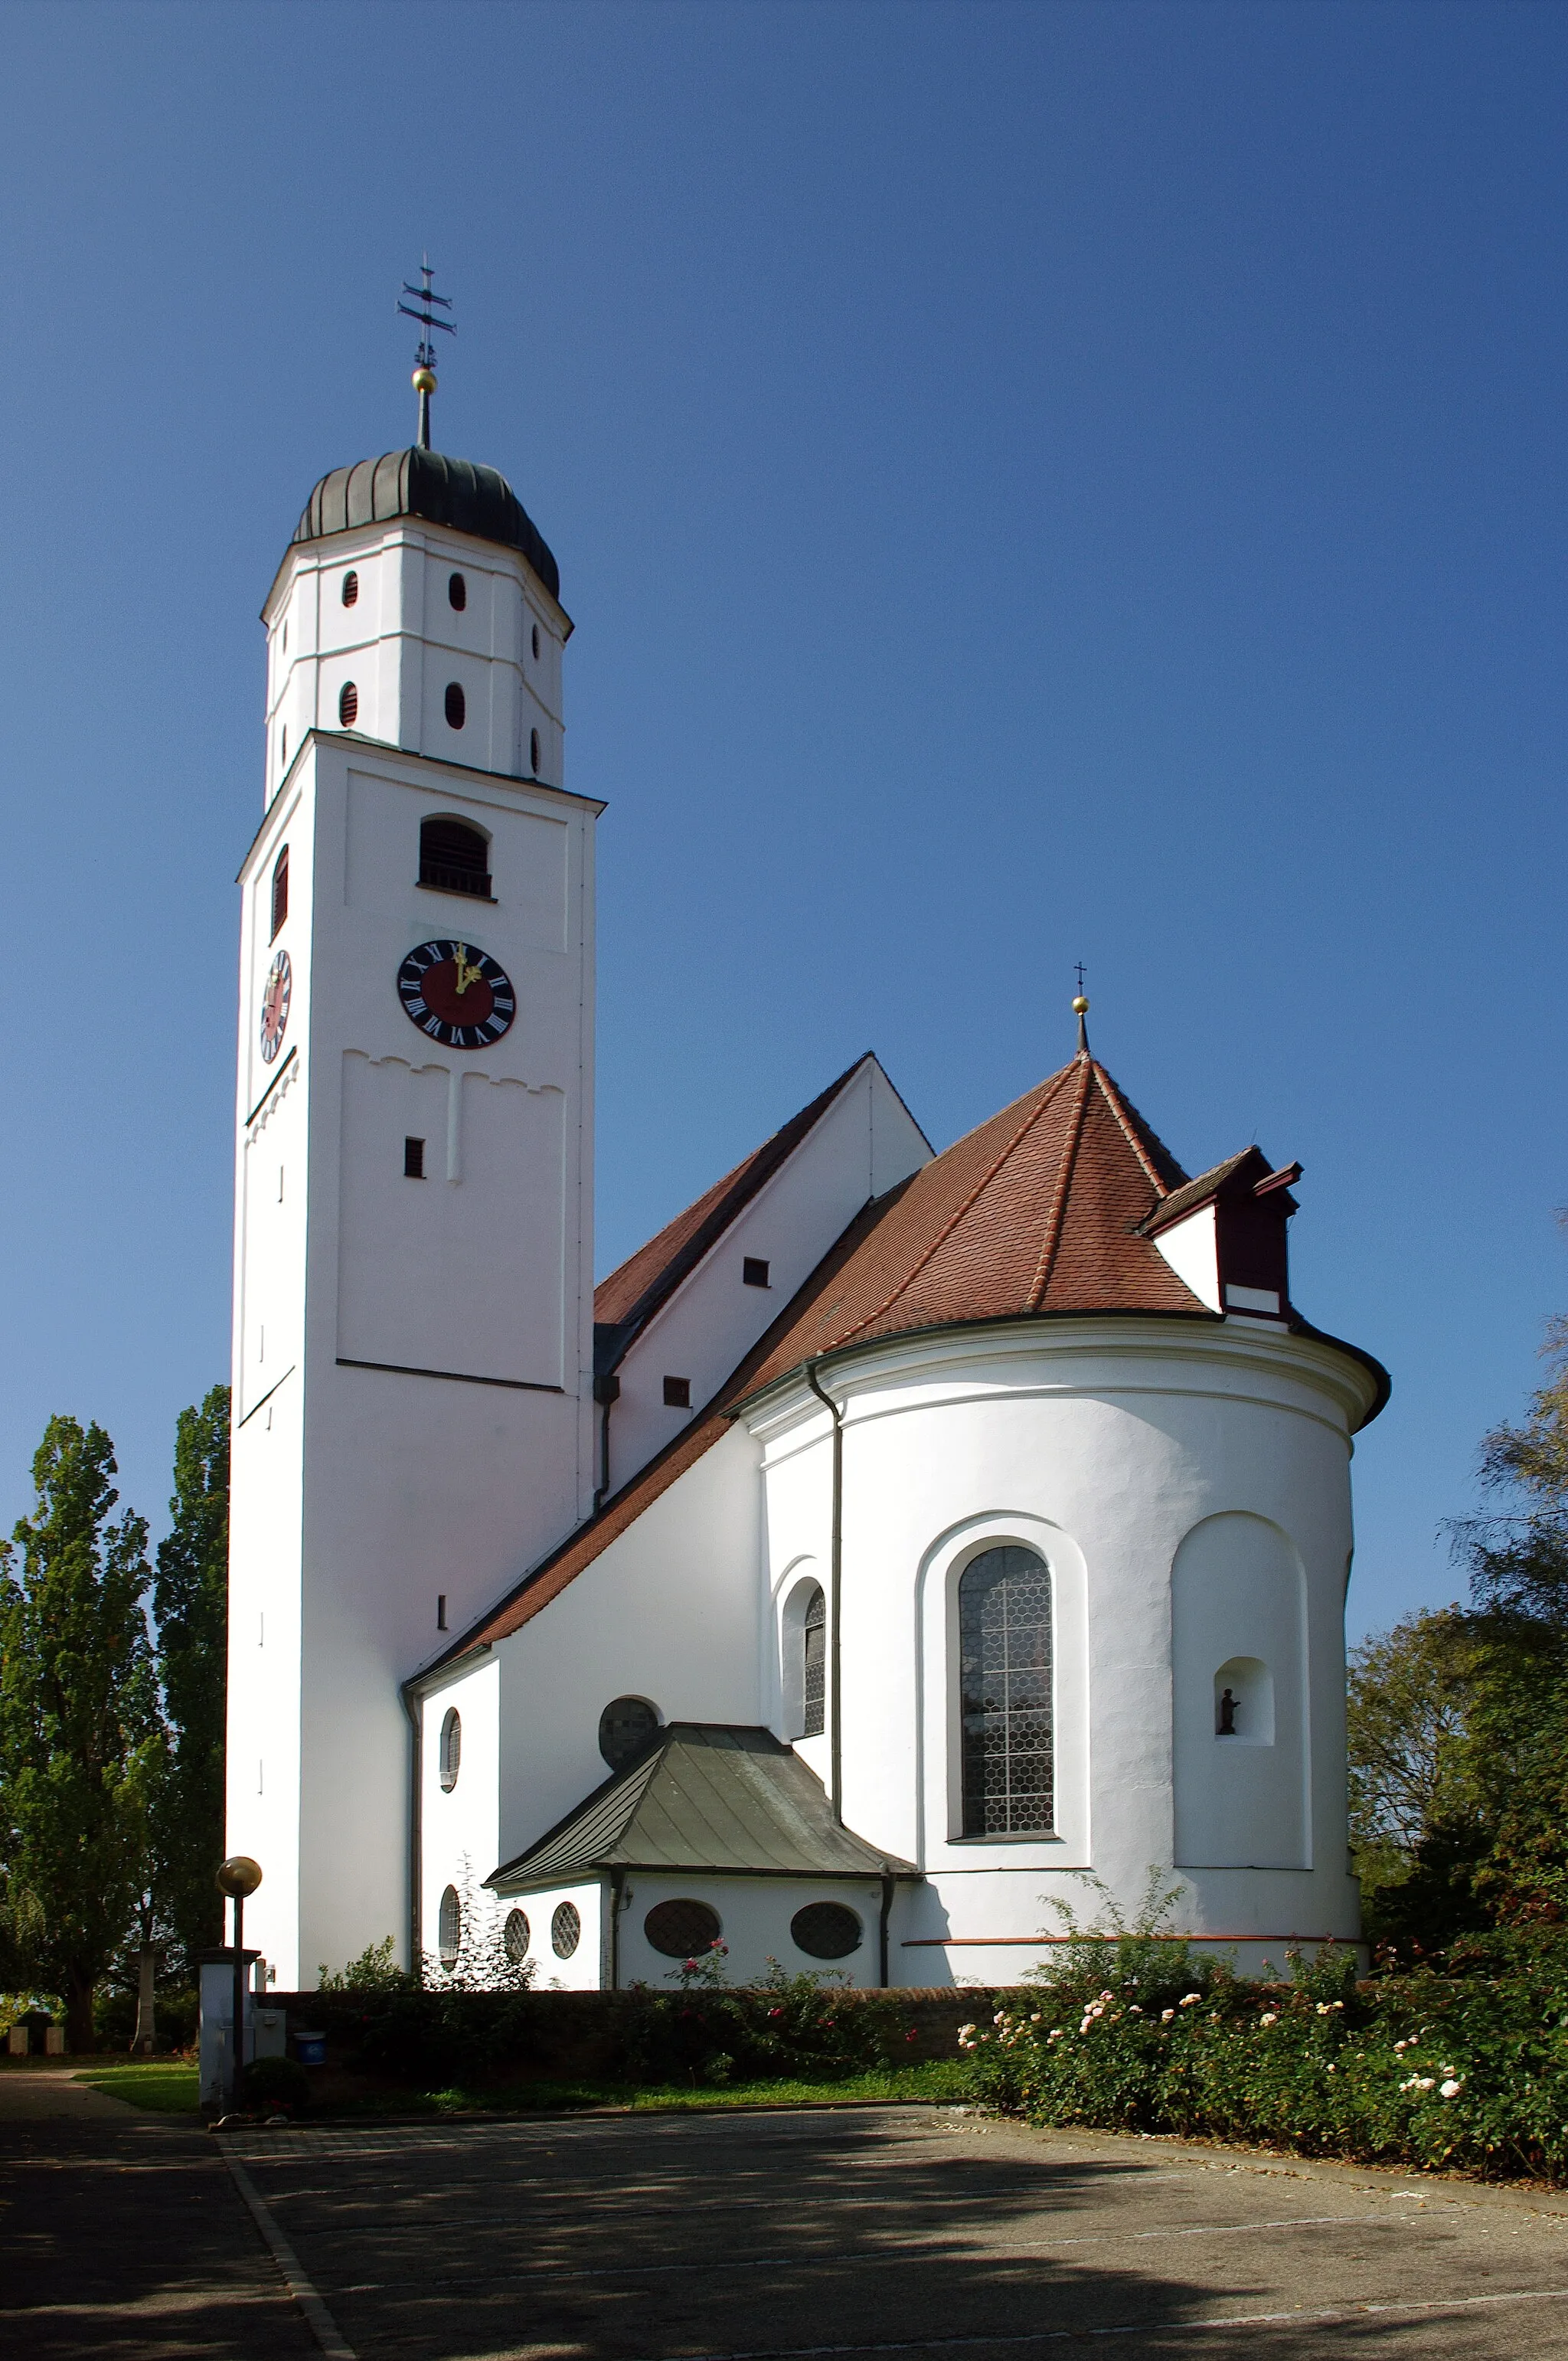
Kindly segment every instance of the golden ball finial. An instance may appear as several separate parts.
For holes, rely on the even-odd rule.
[[[1074,1014],[1080,1016],[1086,1015],[1090,1007],[1090,1003],[1087,997],[1080,994],[1072,1000],[1071,1007]]]
[[[426,366],[421,366],[412,372],[411,382],[414,390],[421,394],[433,394],[437,389],[437,379],[434,371]]]

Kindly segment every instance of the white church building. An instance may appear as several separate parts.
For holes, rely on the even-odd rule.
[[[594,1290],[594,839],[603,805],[565,785],[562,661],[571,630],[553,555],[501,476],[418,446],[331,473],[314,489],[269,596],[265,817],[244,865],[237,1100],[227,1843],[264,1866],[246,1927],[289,1989],[380,1942],[459,1968],[498,1940],[546,1986],[653,1984],[715,1939],[731,1978],[827,1965],[861,1985],[1009,1982],[1047,1954],[1055,1899],[1093,1916],[1086,1872],[1131,1915],[1155,1870],[1181,1893],[1170,1924],[1255,1966],[1290,1944],[1359,1934],[1346,1847],[1343,1606],[1351,1553],[1352,1439],[1387,1399],[1378,1363],[1311,1325],[1290,1299],[1286,1243],[1297,1172],[1248,1148],[1190,1180],[1086,1043],[1038,1086],[939,1155],[869,1053]]]

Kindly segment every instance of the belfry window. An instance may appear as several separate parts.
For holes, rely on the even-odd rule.
[[[820,1736],[825,1730],[826,1703],[826,1614],[824,1595],[820,1586],[815,1586],[807,1602],[801,1627],[803,1736]]]
[[[271,938],[275,939],[287,919],[289,904],[289,848],[286,843],[279,854],[273,869],[271,885]]]
[[[448,818],[432,818],[421,822],[419,884],[422,886],[488,898],[491,893],[491,879],[488,868],[488,840],[479,829],[461,820]]]
[[[963,1834],[970,1837],[1052,1832],[1054,1818],[1051,1589],[1049,1569],[1034,1550],[1006,1544],[982,1552],[965,1570],[959,1585],[963,1815]]]

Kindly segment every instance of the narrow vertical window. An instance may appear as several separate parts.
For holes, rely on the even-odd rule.
[[[466,721],[466,697],[462,684],[453,681],[446,686],[444,702],[444,716],[447,725],[455,731],[463,729]]]
[[[462,1933],[462,1905],[456,1889],[449,1884],[441,1895],[438,1916],[438,1940],[440,1960],[443,1966],[449,1968],[456,1964],[461,1946]]]
[[[466,609],[467,599],[466,579],[460,572],[453,572],[449,577],[448,588],[449,602],[454,610],[462,611]]]
[[[425,1142],[423,1138],[409,1136],[404,1139],[404,1177],[422,1180],[425,1176],[424,1168],[424,1157]]]
[[[531,774],[537,778],[540,768],[541,750],[540,735],[536,729],[531,731]]]
[[[358,694],[356,685],[348,681],[342,686],[338,702],[339,718],[341,726],[346,729],[352,727],[356,720],[358,709]]]
[[[357,601],[359,584],[357,572],[351,570],[345,574],[342,581],[341,591],[342,605],[345,608],[350,608]]]
[[[439,1770],[440,1783],[444,1791],[451,1792],[457,1783],[461,1756],[461,1726],[460,1716],[455,1708],[449,1708],[441,1726],[439,1750]]]
[[[970,1564],[959,1585],[961,1673],[963,1830],[966,1836],[1049,1833],[1054,1826],[1054,1770],[1050,1574],[1044,1561],[1031,1549],[1009,1544],[986,1551]]]
[[[537,624],[532,626],[532,653],[534,660],[538,662],[541,653],[541,645],[540,635]]]
[[[275,939],[287,918],[289,905],[289,846],[285,844],[279,855],[272,873],[271,890],[271,938]]]
[[[826,1615],[824,1593],[818,1585],[814,1589],[807,1604],[801,1631],[802,1664],[803,1735],[809,1737],[824,1734],[826,1713]]]

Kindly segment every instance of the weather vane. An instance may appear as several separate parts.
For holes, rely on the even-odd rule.
[[[1091,1004],[1084,991],[1085,965],[1080,960],[1074,966],[1079,988],[1071,1005],[1078,1020],[1080,1053],[1088,1054],[1086,1018]]]
[[[430,399],[438,385],[434,368],[435,351],[430,332],[436,329],[455,335],[455,324],[449,319],[436,317],[433,306],[450,312],[452,300],[436,294],[433,287],[433,270],[426,255],[422,261],[422,287],[403,282],[402,295],[415,299],[413,303],[399,301],[398,312],[421,323],[423,332],[418,347],[411,382],[419,396],[418,447],[430,449]]]

